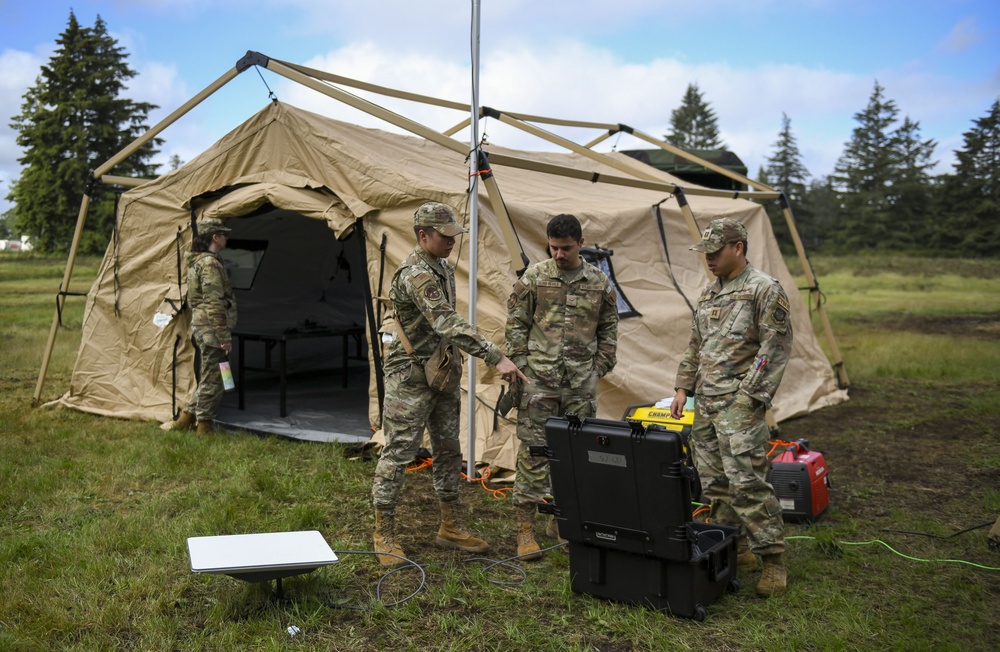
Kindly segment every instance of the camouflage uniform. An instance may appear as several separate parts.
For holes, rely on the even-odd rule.
[[[688,348],[679,366],[675,387],[695,396],[695,417],[691,437],[693,453],[702,483],[704,496],[712,501],[712,520],[724,525],[745,526],[752,552],[762,555],[780,554],[785,548],[780,504],[766,478],[769,463],[765,449],[769,433],[764,417],[777,389],[791,353],[792,332],[787,295],[776,280],[747,264],[740,274],[723,285],[718,279],[704,290],[699,299]]]
[[[599,269],[583,260],[582,270],[562,271],[552,258],[529,267],[515,284],[508,303],[508,318],[506,328],[506,349],[510,358],[529,378],[531,384],[523,385],[518,407],[517,433],[519,444],[513,499],[516,506],[538,503],[550,489],[547,459],[529,455],[529,446],[545,444],[544,424],[549,417],[575,413],[581,418],[596,416],[598,379],[611,371],[616,363],[618,316],[615,290],[607,276]]]
[[[188,252],[188,289],[187,300],[192,312],[191,332],[200,354],[200,380],[195,395],[186,408],[199,422],[214,421],[224,390],[219,365],[229,357],[220,345],[231,341],[231,333],[237,322],[237,307],[229,277],[218,254],[207,252]]]
[[[436,494],[443,503],[458,499],[462,457],[459,438],[460,388],[450,392],[439,392],[427,386],[424,365],[443,337],[470,355],[481,358],[492,367],[503,357],[500,348],[482,337],[454,308],[455,285],[454,269],[448,261],[431,256],[419,245],[397,270],[392,281],[389,294],[399,325],[409,339],[413,349],[413,355],[407,353],[397,336],[391,341],[384,366],[386,381],[382,421],[385,444],[376,468],[372,491],[373,504],[377,509],[392,510],[397,504],[404,483],[405,467],[414,459],[426,427],[430,435],[433,457],[433,479]]]

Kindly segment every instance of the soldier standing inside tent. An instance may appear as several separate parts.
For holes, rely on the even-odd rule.
[[[381,564],[388,566],[400,566],[405,552],[395,540],[395,512],[404,483],[406,466],[414,460],[426,428],[430,436],[433,456],[433,483],[440,505],[440,525],[435,541],[438,546],[472,552],[482,552],[488,549],[488,543],[466,531],[459,518],[459,496],[462,456],[459,438],[460,390],[458,386],[440,391],[429,386],[424,365],[444,338],[470,355],[481,358],[506,378],[525,377],[497,346],[479,335],[471,325],[456,312],[454,268],[447,260],[455,244],[455,237],[468,231],[457,224],[452,209],[442,203],[428,202],[418,208],[414,216],[414,230],[418,244],[396,271],[391,284],[389,295],[402,336],[397,335],[390,343],[385,365],[385,393],[382,422],[385,444],[375,471],[372,493],[375,514],[374,549]]]
[[[679,420],[688,396],[695,396],[695,417],[691,435],[692,450],[702,483],[703,495],[711,501],[711,519],[718,524],[742,527],[739,542],[738,569],[757,570],[757,554],[763,559],[763,571],[756,588],[757,595],[767,596],[783,594],[786,586],[786,572],[783,557],[785,546],[781,507],[766,477],[769,463],[765,448],[770,434],[764,418],[781,380],[792,350],[792,330],[788,299],[779,282],[747,263],[747,234],[743,225],[730,217],[712,221],[699,243],[689,248],[705,254],[710,271],[718,278],[701,293],[692,327],[689,345],[677,372],[670,416]]]
[[[544,423],[550,417],[573,413],[582,418],[596,416],[598,380],[612,370],[616,363],[618,315],[615,289],[606,274],[583,259],[580,254],[584,240],[580,223],[574,215],[560,214],[550,219],[546,231],[551,259],[531,265],[514,285],[508,304],[506,348],[515,364],[525,372],[531,383],[520,387],[515,378],[512,387],[518,404],[517,434],[519,441],[513,497],[517,537],[517,554],[525,559],[537,559],[542,555],[534,534],[534,521],[537,505],[550,490],[549,467],[546,458],[530,455],[529,446],[545,444]],[[548,537],[559,538],[556,523],[552,517],[546,531]]]
[[[193,398],[177,420],[170,424],[170,429],[189,429],[196,425],[199,433],[211,432],[224,391],[219,363],[226,361],[232,349],[232,332],[237,320],[237,306],[229,278],[219,253],[226,248],[230,229],[217,219],[206,219],[198,223],[197,232],[192,241],[192,251],[187,254],[188,274],[187,302],[192,312],[191,328],[193,339],[200,355],[199,383]]]

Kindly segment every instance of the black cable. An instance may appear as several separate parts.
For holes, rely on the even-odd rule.
[[[425,567],[406,557],[386,552],[364,551],[342,551],[338,550],[333,552],[338,556],[354,554],[363,555],[377,555],[394,557],[404,561],[404,565],[392,569],[382,575],[376,585],[376,599],[386,608],[398,606],[408,602],[421,592],[426,585],[426,574]],[[385,580],[396,573],[414,568],[421,572],[421,580],[417,588],[402,599],[389,603],[382,602],[382,585]],[[513,561],[567,546],[569,542],[563,542],[540,550],[522,555],[517,555],[500,560],[482,557],[467,558],[461,563],[480,562],[489,562],[481,571],[486,572],[498,566],[507,568],[518,572],[521,576],[519,581],[510,582],[488,579],[491,584],[502,586],[516,586],[522,584],[527,578],[527,573],[524,569],[509,563]],[[360,611],[370,611],[371,607],[347,604],[341,604],[319,601],[325,606],[336,609],[344,609]]]
[[[515,582],[504,582],[496,580],[486,580],[493,584],[503,586],[516,586],[522,584],[527,578],[527,573],[523,568],[510,564],[509,562],[524,558],[530,557],[534,558],[534,555],[543,553],[548,551],[567,546],[569,542],[562,542],[549,547],[543,548],[538,551],[513,556],[499,561],[488,558],[478,557],[466,559],[462,563],[477,562],[491,562],[481,571],[486,572],[497,566],[502,566],[517,571],[522,576],[520,580]]]
[[[381,576],[376,586],[376,599],[385,607],[394,607],[406,603],[418,594],[426,584],[426,573],[423,567],[412,560],[402,556],[387,552],[363,551],[333,551],[338,556],[353,554],[366,555],[381,555],[394,557],[403,560],[405,564],[389,571]],[[401,599],[391,603],[382,603],[381,590],[382,584],[387,578],[396,573],[411,568],[415,568],[420,571],[421,580],[418,586],[412,593]],[[325,606],[337,609],[345,609],[363,611],[370,611],[371,608],[362,606],[321,602]]]
[[[264,84],[268,91],[268,98],[271,100],[276,102],[278,98],[275,93],[271,90],[263,76],[260,70],[260,66],[254,66],[261,80]]]
[[[60,327],[63,327],[62,316],[63,303],[60,301],[60,297],[64,298],[68,296],[88,296],[87,293],[74,292],[62,291],[62,284],[60,283],[59,289],[56,294],[56,300],[57,322]]]
[[[171,374],[171,384],[172,388],[171,395],[171,413],[174,420],[180,419],[180,410],[178,409],[177,392],[177,371],[178,351],[181,341],[181,337],[179,334],[175,336],[175,340],[172,351]]]
[[[695,310],[688,298],[680,286],[675,276],[673,271],[666,239],[664,225],[660,205],[670,198],[666,198],[653,206],[664,251],[666,256],[667,270],[676,289],[686,303],[693,315],[695,314]]]
[[[120,242],[119,235],[119,228],[120,226],[118,217],[119,201],[121,196],[121,192],[116,192],[114,202],[113,215],[114,219],[112,237],[113,264],[114,308],[114,313],[117,318],[120,318],[119,292],[120,288],[119,279],[119,246]]]
[[[962,534],[987,527],[993,525],[995,521],[987,521],[989,522],[967,528],[949,535],[938,535],[929,533],[914,531],[887,529],[883,528],[881,531],[894,533],[909,534],[941,539],[949,539]]]

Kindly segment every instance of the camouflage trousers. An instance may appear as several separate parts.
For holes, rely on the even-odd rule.
[[[581,419],[595,416],[597,405],[596,395],[597,379],[596,374],[583,388],[573,389],[566,387],[547,387],[539,383],[527,368],[525,372],[532,384],[523,385],[523,392],[518,406],[517,435],[519,442],[512,499],[515,506],[532,505],[542,501],[545,496],[551,492],[548,458],[529,455],[529,446],[546,444],[544,426],[548,418],[573,413]]]
[[[433,459],[432,469],[435,492],[441,501],[450,502],[458,499],[461,476],[462,453],[459,439],[460,389],[450,393],[438,392],[428,387],[422,365],[414,363],[386,375],[382,422],[385,444],[376,467],[372,490],[372,501],[375,508],[388,510],[396,507],[405,482],[405,467],[414,460],[422,441],[425,426],[429,434]]]
[[[722,525],[741,526],[748,536],[751,551],[761,555],[784,552],[784,532],[781,508],[772,486],[765,481],[769,463],[765,449],[769,434],[765,419],[765,406],[742,391],[720,396],[695,396],[695,415],[690,440],[696,467],[700,476],[704,498],[711,501],[711,520]]]
[[[199,381],[195,394],[185,410],[193,415],[198,422],[215,420],[225,390],[222,379],[219,364],[228,359],[228,354],[222,348],[206,343],[204,335],[199,332],[195,332],[193,338],[200,354]]]

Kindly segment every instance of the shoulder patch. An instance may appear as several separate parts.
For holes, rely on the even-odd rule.
[[[765,321],[767,322],[778,331],[782,333],[786,332],[789,324],[789,317],[790,313],[788,300],[783,295],[779,294],[775,298],[774,302],[770,309],[769,315],[765,316]]]
[[[442,298],[442,293],[436,284],[429,284],[424,287],[423,291],[424,297],[430,301],[438,301]]]

